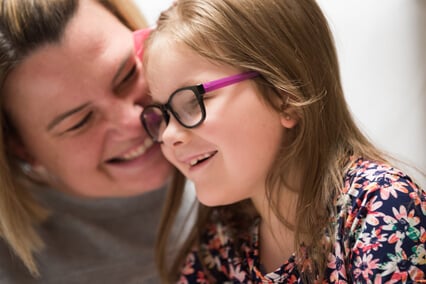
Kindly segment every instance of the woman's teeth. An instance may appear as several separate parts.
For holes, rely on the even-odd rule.
[[[153,142],[151,139],[147,138],[148,139],[145,139],[144,143],[138,147],[120,157],[120,160],[126,161],[134,159],[144,154],[148,148],[149,149],[153,144]]]

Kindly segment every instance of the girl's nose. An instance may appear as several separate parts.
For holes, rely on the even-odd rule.
[[[176,147],[182,144],[184,144],[188,142],[189,138],[189,132],[190,130],[186,128],[179,124],[179,123],[172,115],[170,118],[169,124],[167,125],[162,133],[159,138],[163,143],[165,146],[172,147]]]

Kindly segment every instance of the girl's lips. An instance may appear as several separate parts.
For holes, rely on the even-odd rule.
[[[190,168],[197,165],[202,162],[210,158],[216,154],[218,152],[216,151],[211,151],[213,152],[208,152],[200,155],[194,156],[188,159],[186,159],[185,158],[184,163],[187,164]]]
[[[116,163],[132,161],[132,160],[136,159],[141,156],[154,145],[153,141],[149,138],[146,138],[143,142],[143,143],[136,147],[131,149],[119,156],[111,158],[106,161],[108,163]]]

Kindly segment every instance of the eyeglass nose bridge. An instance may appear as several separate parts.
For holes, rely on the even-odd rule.
[[[175,115],[172,109],[169,105],[168,103],[164,105],[160,105],[160,108],[165,122],[166,126],[169,124],[170,120],[170,116],[169,112],[173,114],[174,117]]]

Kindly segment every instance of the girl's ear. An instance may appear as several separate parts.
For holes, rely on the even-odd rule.
[[[292,128],[296,126],[297,124],[297,117],[286,112],[281,114],[281,125],[285,127],[286,128]]]
[[[291,94],[284,91],[277,91],[277,94],[278,92],[280,98],[280,102],[278,102],[280,105],[280,119],[281,123],[284,128],[291,129],[295,127],[297,125],[298,121],[298,117],[296,109],[288,102],[291,100],[292,96]]]
[[[287,108],[286,110],[280,113],[281,119],[281,123],[283,127],[290,129],[296,126],[298,122],[298,119],[295,112],[290,110],[290,108]]]

